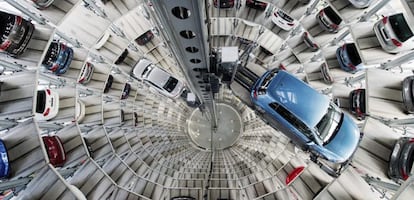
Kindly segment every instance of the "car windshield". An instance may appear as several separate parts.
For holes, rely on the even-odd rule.
[[[172,92],[175,88],[178,82],[179,81],[175,78],[171,76],[170,77],[166,83],[163,87],[163,88],[169,92]]]
[[[413,34],[404,17],[403,14],[400,13],[389,17],[389,20],[392,28],[398,39],[402,42],[404,42],[413,36]]]
[[[293,20],[293,18],[292,18],[281,10],[279,9],[277,12],[278,15],[285,20],[289,22],[292,22]]]
[[[349,56],[348,56],[351,61],[353,65],[357,65],[361,63],[362,62],[360,56],[356,47],[354,43],[348,43],[350,44],[346,44],[346,52],[347,52]]]
[[[36,109],[36,113],[43,113],[45,109],[46,99],[46,95],[45,91],[41,90],[43,91],[37,91],[37,96]]]
[[[324,9],[324,12],[328,17],[334,24],[339,25],[342,21],[341,17],[329,6]]]
[[[324,144],[328,143],[330,140],[336,133],[339,129],[343,115],[335,105],[331,102],[328,108],[326,113],[319,122],[316,127],[317,127],[320,139],[322,140]]]

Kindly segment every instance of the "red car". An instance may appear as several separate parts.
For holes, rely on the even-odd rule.
[[[46,147],[46,148],[50,162],[53,166],[58,167],[62,167],[64,164],[66,160],[66,155],[63,144],[59,137],[55,135],[56,136],[43,136],[42,139]]]

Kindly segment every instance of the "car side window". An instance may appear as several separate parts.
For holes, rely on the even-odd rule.
[[[271,103],[268,105],[286,120],[309,138],[313,138],[313,134],[312,134],[310,129],[301,121],[288,110],[282,106],[275,102]]]

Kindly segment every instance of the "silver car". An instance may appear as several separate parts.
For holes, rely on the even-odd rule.
[[[384,50],[390,53],[396,53],[407,50],[414,49],[414,37],[412,30],[406,20],[402,13],[399,13],[388,16],[383,17],[382,19],[375,23],[373,29],[381,45]]]
[[[168,97],[173,98],[178,98],[183,91],[185,87],[184,83],[171,75],[167,72],[160,68],[156,66],[150,61],[146,59],[142,59],[133,67],[131,75],[138,80],[142,80],[150,84],[154,88],[162,94]]]

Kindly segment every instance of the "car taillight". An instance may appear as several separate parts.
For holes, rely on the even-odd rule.
[[[353,70],[357,69],[356,68],[356,66],[351,63],[349,63],[348,66],[350,68]]]
[[[403,45],[399,42],[399,41],[395,39],[391,39],[391,40],[395,46],[399,47]]]
[[[5,50],[11,45],[11,41],[9,40],[7,40],[0,45],[0,50]]]
[[[85,79],[84,77],[82,78],[78,81],[78,83],[82,83]]]
[[[338,25],[336,24],[331,24],[330,27],[334,29],[338,29]]]
[[[50,108],[47,108],[45,112],[44,111],[43,116],[47,116],[49,114],[50,110]]]
[[[288,23],[289,26],[293,26],[295,24],[293,23]]]
[[[53,72],[54,72],[59,68],[58,64],[53,64],[53,66],[49,69]]]
[[[346,47],[345,43],[342,47],[342,50],[345,51]]]
[[[51,93],[50,89],[46,89],[47,94],[50,95],[51,95]]]
[[[274,11],[274,16],[277,17],[278,17],[277,13],[275,12]]]
[[[18,16],[16,16],[16,23],[17,25],[21,25],[22,21],[22,17]]]
[[[279,67],[279,69],[284,70],[286,70],[286,67],[282,64],[280,64]]]
[[[388,17],[383,17],[382,22],[384,24],[386,24],[388,20]]]
[[[321,10],[319,13],[320,16],[323,16],[324,14],[324,10]]]
[[[401,173],[402,177],[403,180],[407,180],[409,176],[405,173],[403,169],[401,169]]]
[[[255,90],[254,89],[253,94],[253,96],[256,100],[258,95],[257,90]]]
[[[411,138],[409,141],[409,143],[414,143],[414,138]]]
[[[308,36],[308,32],[305,32],[304,35],[307,36]]]

